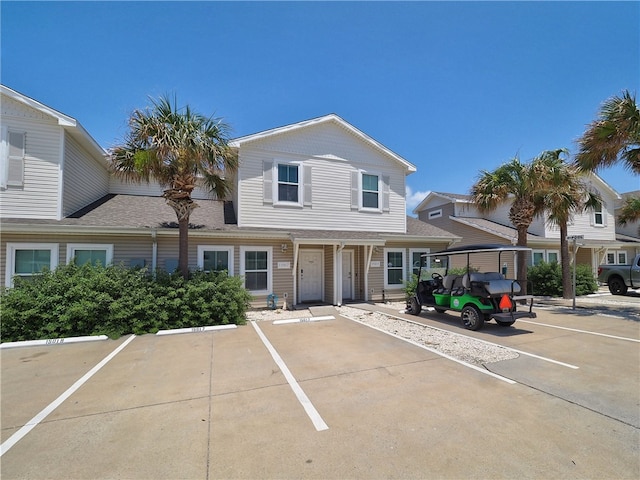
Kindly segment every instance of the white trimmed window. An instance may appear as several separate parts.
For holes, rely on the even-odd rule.
[[[198,261],[197,262],[198,268],[205,271],[227,271],[230,276],[234,274],[233,266],[234,250],[233,246],[222,246],[200,245],[197,248]]]
[[[18,276],[24,278],[31,277],[40,273],[44,269],[54,270],[58,265],[58,259],[59,245],[55,243],[7,243],[6,248],[6,268],[5,283],[7,287],[13,287],[13,277]]]
[[[422,255],[429,253],[430,249],[410,249],[411,269],[411,273],[417,275],[420,270],[421,265],[423,270],[430,268],[430,257],[422,257]]]
[[[559,263],[560,259],[559,250],[533,250],[532,255],[532,265],[538,265],[543,262],[550,263]]]
[[[245,288],[257,295],[270,294],[272,290],[272,278],[273,274],[272,267],[272,247],[240,247],[240,274],[243,278]]]
[[[405,249],[384,248],[385,268],[385,277],[384,284],[385,288],[402,288],[406,279],[405,274],[406,270]]]
[[[352,172],[351,187],[352,192],[351,199],[351,209],[369,212],[388,212],[390,209],[390,177],[373,172],[357,171],[359,172]]]
[[[287,163],[276,163],[277,180],[276,195],[277,203],[287,203],[301,205],[302,189],[299,172],[300,168],[299,164]]]
[[[605,216],[602,204],[598,204],[594,209],[593,214],[593,225],[596,226],[605,226]]]
[[[8,129],[4,127],[1,132],[0,165],[0,187],[5,188],[11,186],[22,187],[24,183],[24,160],[26,152],[26,133],[14,131]]]
[[[67,244],[67,263],[69,263],[75,259],[76,265],[82,265],[89,263],[96,266],[98,263],[103,266],[106,266],[112,263],[113,259],[113,244]]]
[[[627,251],[608,251],[606,255],[606,263],[610,265],[623,265],[627,264]]]
[[[263,161],[263,203],[284,207],[300,207],[312,205],[312,167],[309,165],[303,165],[299,162],[289,162],[274,160]]]

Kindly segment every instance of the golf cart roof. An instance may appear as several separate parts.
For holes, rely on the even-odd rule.
[[[422,257],[456,255],[478,253],[488,253],[511,252],[525,251],[526,252],[531,251],[531,248],[527,247],[499,244],[478,244],[474,245],[470,245],[458,247],[431,253],[423,254]]]

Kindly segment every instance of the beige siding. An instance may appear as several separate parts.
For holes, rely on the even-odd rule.
[[[241,227],[271,227],[275,225],[285,228],[330,229],[399,232],[405,232],[405,171],[394,161],[334,124],[321,124],[302,131],[284,134],[258,141],[241,148],[240,155],[238,221]],[[301,208],[282,207],[263,203],[263,161],[280,161],[297,161],[312,168],[312,205]],[[378,213],[366,213],[351,209],[351,173],[361,169],[382,176],[390,176],[390,212]]]
[[[108,193],[109,176],[103,159],[93,157],[69,135],[65,133],[65,145],[63,195],[63,215],[67,216],[77,211]]]
[[[60,164],[62,127],[58,126],[56,121],[45,116],[39,112],[4,96],[2,96],[2,114],[0,118],[1,126],[17,132],[26,132],[26,151],[24,163],[24,187],[9,187],[5,190],[0,190],[0,216],[6,218],[29,218],[58,219]]]

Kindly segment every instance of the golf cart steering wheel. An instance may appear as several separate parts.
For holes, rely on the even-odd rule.
[[[443,279],[442,275],[436,272],[433,272],[431,276],[431,278],[437,282],[442,283]]]

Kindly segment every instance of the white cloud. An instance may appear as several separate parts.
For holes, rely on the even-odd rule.
[[[421,191],[413,192],[412,188],[407,185],[406,188],[406,211],[408,215],[414,216],[412,212],[422,201],[430,191]]]

